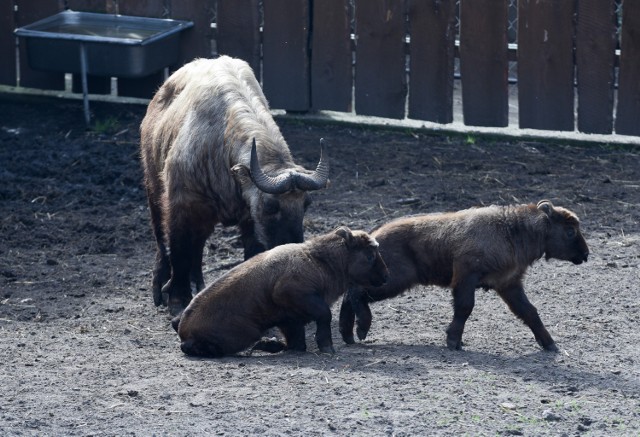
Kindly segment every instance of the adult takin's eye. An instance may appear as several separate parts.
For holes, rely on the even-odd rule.
[[[367,261],[371,263],[375,260],[375,256],[373,252],[369,251],[366,252],[366,257]]]
[[[278,200],[274,199],[268,199],[264,202],[263,209],[263,213],[269,215],[273,215],[279,212],[280,208],[280,203]]]
[[[568,238],[574,238],[576,235],[576,230],[573,228],[567,228],[565,232],[566,232],[567,239]]]

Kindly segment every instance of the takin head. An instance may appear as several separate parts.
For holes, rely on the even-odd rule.
[[[379,252],[379,244],[375,239],[365,232],[361,231],[352,231],[345,227],[340,227],[334,232],[342,238],[348,250],[347,271],[347,275],[350,281],[354,284],[367,287],[378,287],[384,285],[387,281],[389,273],[386,265]]]
[[[588,246],[580,230],[578,217],[573,212],[561,207],[554,207],[550,201],[546,200],[541,200],[537,205],[538,209],[546,214],[548,222],[548,231],[546,235],[545,248],[545,259],[548,260],[552,258],[569,261],[575,264],[580,264],[587,261],[589,253]]]

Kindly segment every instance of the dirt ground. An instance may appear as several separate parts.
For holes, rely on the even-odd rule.
[[[475,309],[466,327],[464,351],[448,351],[444,331],[453,314],[447,289],[419,287],[397,298],[372,305],[375,320],[366,342],[345,346],[336,328],[337,304],[334,308],[334,356],[317,354],[312,325],[307,328],[309,352],[245,355],[215,360],[190,359],[182,354],[166,310],[153,306],[150,287],[154,248],[138,156],[138,128],[146,107],[92,102],[96,125],[90,132],[83,127],[82,102],[0,95],[0,349],[1,371],[0,435],[554,435],[640,435],[640,147],[529,142],[330,125],[283,118],[277,119],[297,161],[309,168],[317,163],[320,136],[329,140],[332,166],[330,188],[316,193],[305,220],[307,236],[327,232],[341,223],[361,230],[406,214],[461,209],[476,205],[536,202],[544,197],[579,214],[591,251],[588,263],[577,266],[562,261],[538,262],[530,270],[524,286],[561,351],[556,354],[541,351],[529,331],[492,291],[478,291]],[[207,283],[241,260],[242,253],[235,228],[219,229],[209,240],[204,267]]]

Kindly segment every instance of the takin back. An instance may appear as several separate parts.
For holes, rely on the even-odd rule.
[[[249,65],[241,60],[223,56],[216,59],[197,59],[185,65],[172,74],[159,89],[150,103],[141,125],[141,154],[152,224],[157,244],[157,249],[152,288],[154,303],[168,305],[171,314],[176,315],[192,300],[191,281],[199,292],[204,286],[202,267],[203,249],[216,224],[239,226],[246,259],[258,253],[281,244],[303,242],[303,216],[310,201],[307,192],[327,186],[329,167],[327,160],[322,157],[315,171],[306,170],[294,162],[289,149],[269,110],[268,103]]]
[[[542,257],[570,261],[577,265],[588,260],[589,248],[580,230],[578,217],[567,209],[553,206],[551,202],[544,200],[535,205],[492,206],[463,210],[458,212],[433,214],[402,218],[382,226],[370,234],[380,243],[380,252],[388,267],[390,274],[388,282],[380,288],[352,287],[344,297],[341,305],[339,327],[345,343],[354,343],[353,328],[357,316],[357,335],[362,341],[370,329],[372,318],[369,303],[396,296],[416,285],[436,285],[452,289],[454,313],[453,319],[446,331],[448,349],[461,349],[464,326],[474,306],[476,288],[494,289],[507,304],[513,313],[529,326],[540,346],[549,351],[558,351],[553,339],[544,326],[535,307],[530,303],[524,291],[522,281],[528,267]]]
[[[330,307],[350,286],[355,284],[369,288],[383,285],[389,272],[379,254],[377,242],[363,231],[352,231],[344,226],[331,233],[313,238],[303,243],[282,245],[257,255],[237,266],[196,295],[183,313],[171,322],[180,336],[182,352],[189,355],[217,358],[236,353],[251,347],[272,352],[283,350],[306,351],[304,325],[314,320],[317,326],[316,340],[321,353],[334,353],[330,323],[332,318]],[[271,327],[279,327],[287,342],[260,341],[262,334]]]

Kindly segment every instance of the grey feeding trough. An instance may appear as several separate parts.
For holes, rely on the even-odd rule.
[[[15,34],[25,40],[29,65],[34,69],[40,70],[81,74],[85,115],[85,120],[88,125],[90,118],[87,91],[87,75],[127,77],[133,78],[146,76],[178,62],[180,32],[194,26],[188,21],[81,12],[67,10],[25,26],[16,29]]]

